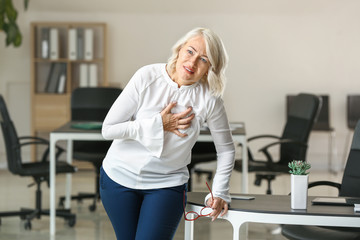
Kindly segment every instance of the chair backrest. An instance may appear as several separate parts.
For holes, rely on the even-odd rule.
[[[296,96],[292,100],[288,110],[286,124],[283,131],[281,139],[289,139],[306,144],[307,144],[309,136],[314,124],[315,120],[318,115],[321,104],[321,99],[318,95],[301,93]],[[280,158],[279,163],[288,165],[286,164],[292,160],[306,160],[306,155],[307,147],[297,144],[293,144],[289,143],[287,144],[281,144],[280,151]]]
[[[358,121],[356,125],[351,146],[343,176],[341,187],[339,194],[341,196],[356,197],[360,197],[360,121]]]
[[[88,121],[103,121],[112,105],[122,91],[120,88],[102,87],[88,87],[84,88],[79,88],[75,89],[72,93],[71,100],[71,120]],[[106,141],[75,141],[73,147],[74,151],[83,151],[106,152],[110,145],[110,143]]]
[[[217,159],[217,154],[215,146],[213,142],[196,142],[193,147],[192,150],[192,159],[190,164],[189,165],[190,169],[191,168],[195,165],[202,162],[206,162],[213,161]]]
[[[360,118],[360,95],[348,95],[347,98],[347,124],[348,128],[354,130],[357,123]]]
[[[331,131],[333,130],[330,123],[330,99],[329,95],[320,95],[322,101],[321,102],[321,106],[318,115],[314,124],[312,128],[313,131]],[[297,96],[295,95],[287,95],[286,97],[287,101],[286,102],[287,108],[287,112],[288,114],[289,110],[292,100]]]
[[[15,128],[13,123],[11,119],[5,102],[2,96],[0,94],[0,121],[6,150],[8,169],[14,174],[20,174],[22,169],[21,149],[19,139]]]
[[[120,94],[122,90],[119,88],[102,87],[98,87],[92,88],[89,87],[85,88],[78,88],[73,91],[71,98],[71,120],[98,121],[103,121],[107,113],[114,102]]]

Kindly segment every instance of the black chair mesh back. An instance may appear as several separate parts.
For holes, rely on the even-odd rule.
[[[216,150],[215,146],[213,142],[196,142],[192,149],[192,154],[193,158],[194,156],[201,161],[203,159],[201,158],[207,159],[212,156],[213,160],[216,160]]]
[[[308,136],[303,130],[309,128],[308,122],[306,120],[293,117],[288,117],[288,119],[283,132],[282,139],[289,139],[296,140],[300,142],[306,142]],[[283,163],[287,165],[288,162],[292,160],[304,160],[306,156],[306,152],[307,148],[296,144],[289,143],[287,144],[281,144],[280,151],[280,158],[279,162]]]
[[[289,107],[287,115],[287,119],[285,127],[282,135],[282,139],[290,139],[301,142],[307,143],[312,128],[316,117],[317,117],[320,105],[321,105],[321,99],[317,96],[309,94],[299,94],[293,98]],[[289,161],[294,160],[305,160],[307,147],[303,147],[297,144],[290,144],[281,144],[280,151],[280,158],[279,163],[284,163],[282,164],[287,165]]]
[[[20,144],[16,130],[13,123],[10,118],[9,112],[8,111],[4,100],[2,96],[0,94],[0,119],[3,136],[6,149],[8,169],[13,173],[16,174],[21,174],[22,164],[20,145]]]
[[[322,100],[321,103],[321,107],[318,114],[316,121],[314,124],[312,128],[312,130],[327,131],[331,130],[330,117],[330,100],[328,95],[322,95],[320,96]]]
[[[343,176],[341,187],[339,194],[341,196],[356,197],[360,197],[360,121],[358,121],[354,132],[352,144],[351,146]]]
[[[71,101],[71,120],[98,121],[103,121],[108,111],[118,96],[120,95],[121,91],[119,88],[102,88],[78,88],[73,91]]]
[[[320,95],[321,101],[321,106],[319,110],[318,115],[315,122],[314,122],[312,130],[319,131],[328,131],[332,130],[332,128],[330,122],[330,99],[329,95]],[[296,95],[288,95],[286,96],[287,100],[286,99],[287,107],[287,114],[289,111],[289,109],[292,102]]]
[[[360,95],[348,95],[347,98],[347,125],[349,129],[355,129],[355,127],[357,123],[360,118]]]
[[[96,88],[78,88],[73,91],[71,99],[71,119],[78,121],[98,121],[102,122],[114,102],[121,93],[121,88],[114,88],[98,87]],[[106,152],[110,146],[111,142],[105,141],[75,141],[73,147],[74,151],[97,152]]]

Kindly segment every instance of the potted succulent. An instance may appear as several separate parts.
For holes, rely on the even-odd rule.
[[[304,161],[298,160],[292,160],[294,161],[288,163],[288,165],[290,169],[289,173],[291,173],[291,208],[294,209],[306,209],[307,207],[307,202],[308,180],[308,176],[309,172],[308,171],[311,167],[312,166],[308,163]]]

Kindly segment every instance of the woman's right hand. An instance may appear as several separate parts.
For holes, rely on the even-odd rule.
[[[187,135],[186,133],[182,133],[178,130],[181,129],[186,129],[190,127],[192,119],[196,116],[193,112],[190,116],[188,116],[191,112],[192,111],[192,107],[188,107],[185,111],[179,113],[173,114],[175,113],[171,113],[171,109],[175,107],[177,103],[176,102],[172,102],[166,107],[161,111],[162,120],[163,124],[164,131],[174,132],[177,136],[182,137],[186,137]]]

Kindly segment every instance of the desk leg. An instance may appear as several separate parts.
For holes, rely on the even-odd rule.
[[[244,219],[238,216],[230,216],[228,215],[225,219],[231,223],[233,230],[233,240],[244,240],[248,239],[248,223],[244,221]]]
[[[232,223],[233,231],[233,240],[247,240],[248,238],[248,223],[244,222],[240,223],[236,222],[237,223]]]
[[[237,231],[239,234],[236,239],[245,240],[249,239],[248,238],[248,224],[247,222],[243,222],[239,227],[238,225],[238,231]]]
[[[55,155],[55,147],[56,141],[55,137],[50,134],[50,170],[49,168],[50,174],[50,237],[56,236],[55,235],[56,230],[55,221],[55,216],[56,212],[55,205],[55,184],[56,186],[55,180],[56,182],[55,175],[55,166],[56,162]]]
[[[72,182],[72,175],[73,174],[70,173],[66,174],[66,180],[65,199],[65,209],[70,209],[71,203]],[[73,141],[72,140],[68,140],[67,145],[67,150],[66,159],[68,164],[72,164],[73,143]]]
[[[185,225],[184,240],[194,240],[194,221],[186,221],[185,219]],[[188,215],[190,219],[195,217],[193,213],[189,213]]]

